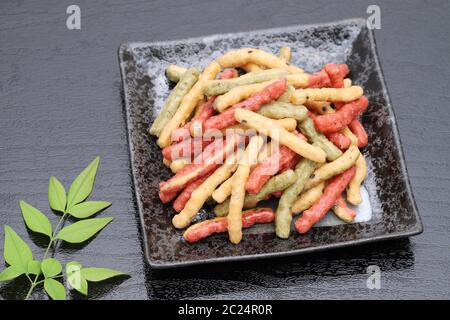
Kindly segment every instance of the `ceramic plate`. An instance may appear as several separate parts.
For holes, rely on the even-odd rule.
[[[163,268],[231,260],[263,258],[303,253],[419,234],[422,230],[422,225],[410,187],[392,105],[386,88],[376,50],[375,40],[372,31],[367,28],[364,19],[353,19],[333,23],[299,26],[239,33],[217,35],[173,41],[148,43],[140,42],[122,44],[119,49],[119,56],[123,85],[132,172],[138,208],[141,220],[146,259],[153,268]],[[214,58],[231,49],[246,47],[256,47],[275,53],[282,46],[290,46],[293,51],[292,62],[310,72],[317,72],[327,63],[348,63],[353,83],[362,86],[370,102],[367,111],[363,114],[362,122],[369,135],[369,145],[362,150],[368,162],[368,176],[364,184],[366,197],[362,207],[357,208],[360,213],[356,223],[341,224],[330,217],[305,235],[299,235],[294,231],[288,240],[277,239],[272,225],[260,225],[244,230],[243,241],[238,245],[229,244],[226,234],[212,236],[195,244],[187,244],[182,237],[182,232],[172,226],[171,220],[175,212],[170,205],[163,205],[158,198],[158,183],[171,177],[171,172],[163,165],[161,152],[154,137],[149,135],[147,130],[159,111],[173,84],[166,79],[164,71],[169,64],[203,67]],[[198,216],[198,221],[211,215],[206,207]]]

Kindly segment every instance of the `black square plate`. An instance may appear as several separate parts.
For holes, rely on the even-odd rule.
[[[395,118],[383,77],[376,50],[375,40],[372,31],[367,28],[364,19],[353,19],[333,23],[299,26],[231,34],[218,35],[175,41],[148,43],[132,43],[122,44],[119,49],[119,56],[124,92],[132,171],[137,201],[143,232],[146,258],[153,268],[164,268],[214,262],[288,255],[341,247],[386,239],[405,237],[421,233],[423,229],[409,183]],[[371,221],[327,227],[315,228],[305,235],[300,235],[294,232],[288,240],[277,239],[271,225],[261,225],[245,230],[243,241],[238,245],[230,245],[226,235],[216,235],[192,245],[182,240],[182,231],[175,229],[170,222],[175,210],[169,205],[163,205],[158,198],[158,183],[169,178],[172,173],[162,164],[162,156],[154,138],[149,135],[147,130],[159,111],[170,89],[170,84],[165,75],[165,68],[172,63],[187,66],[205,67],[208,62],[230,49],[245,47],[255,47],[274,52],[286,45],[293,49],[292,63],[300,66],[308,72],[318,71],[327,63],[347,63],[350,69],[353,82],[363,87],[370,102],[368,109],[363,116],[362,121],[368,133],[370,143],[363,151],[368,163],[368,176],[365,183],[373,213]],[[201,211],[199,219],[205,218],[209,212]]]

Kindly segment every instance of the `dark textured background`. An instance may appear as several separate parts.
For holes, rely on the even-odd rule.
[[[88,265],[112,267],[130,273],[133,277],[91,286],[91,298],[112,299],[232,298],[389,298],[450,298],[450,199],[449,94],[450,90],[449,35],[450,2],[446,1],[208,1],[139,1],[37,1],[1,0],[0,5],[0,225],[9,224],[26,239],[30,238],[22,221],[17,201],[24,199],[43,210],[48,207],[46,192],[49,175],[57,175],[66,185],[96,155],[103,156],[92,198],[112,201],[114,205],[104,213],[115,217],[115,221],[86,246],[64,246],[55,255],[63,261],[76,260]],[[308,23],[324,22],[365,15],[368,4],[379,4],[382,10],[382,29],[375,32],[382,65],[396,114],[412,186],[424,224],[424,234],[413,238],[289,258],[216,265],[154,272],[145,265],[131,181],[117,54],[117,48],[121,42],[163,40]],[[28,283],[17,281],[0,285],[0,299],[23,298]],[[67,5],[80,4],[82,29],[78,31],[67,31],[65,24]],[[381,290],[368,290],[366,268],[373,263],[382,269]],[[38,252],[43,239],[34,237],[33,249]],[[34,298],[45,298],[39,292]]]

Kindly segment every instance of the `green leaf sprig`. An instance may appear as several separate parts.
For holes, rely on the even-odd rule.
[[[50,208],[63,214],[54,229],[47,217],[39,210],[23,200],[19,202],[25,224],[31,231],[45,235],[49,238],[49,243],[41,260],[34,260],[32,251],[25,241],[9,226],[4,226],[5,235],[4,244],[4,259],[9,266],[0,273],[0,281],[9,281],[25,274],[31,285],[25,299],[29,299],[36,288],[42,284],[48,295],[55,300],[65,300],[67,295],[65,286],[59,281],[65,277],[69,287],[85,295],[88,295],[88,282],[99,282],[113,277],[127,275],[122,272],[106,268],[85,268],[81,263],[74,261],[66,263],[63,275],[63,267],[60,261],[49,256],[50,249],[54,249],[56,241],[63,241],[71,243],[81,243],[91,238],[114,219],[110,217],[96,218],[89,218],[97,213],[110,206],[111,202],[101,201],[85,201],[92,192],[100,158],[96,157],[77,177],[72,183],[67,194],[63,185],[55,176],[50,177],[48,189],[48,199]],[[78,219],[84,219],[63,227],[68,215]]]

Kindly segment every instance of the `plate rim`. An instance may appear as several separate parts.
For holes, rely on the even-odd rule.
[[[353,23],[365,24],[367,20],[361,17],[352,18],[321,23],[297,24],[281,27],[215,34],[177,39],[148,42],[134,41],[121,43],[118,48],[119,65],[123,92],[123,99],[126,116],[127,141],[129,152],[130,165],[134,191],[133,193],[137,206],[145,254],[145,259],[152,269],[169,269],[207,264],[265,259],[270,258],[278,258],[334,249],[408,237],[420,234],[424,231],[423,224],[412,189],[406,165],[406,161],[395,114],[380,61],[373,29],[367,27],[370,46],[374,53],[375,68],[380,76],[381,88],[386,99],[388,113],[392,123],[392,132],[395,144],[398,148],[400,169],[406,183],[405,190],[411,201],[411,210],[416,219],[416,223],[411,229],[401,232],[396,232],[379,235],[363,239],[346,241],[324,245],[317,247],[309,247],[287,251],[218,257],[194,260],[173,262],[165,261],[161,263],[150,258],[150,252],[143,214],[143,209],[138,197],[137,183],[135,174],[134,157],[131,140],[131,118],[129,112],[130,106],[127,97],[126,86],[126,77],[122,55],[125,49],[137,46],[172,45],[180,42],[191,43],[208,40],[217,37],[227,37],[244,35],[249,32],[264,33],[273,33],[294,31],[302,28],[321,27]]]

